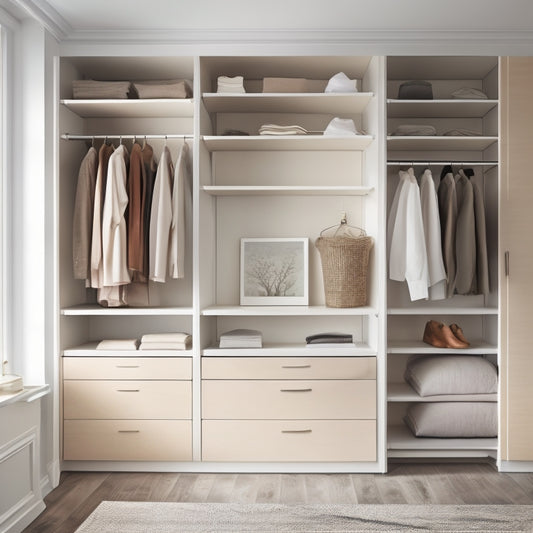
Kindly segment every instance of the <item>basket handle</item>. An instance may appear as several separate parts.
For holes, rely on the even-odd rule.
[[[339,225],[335,225],[328,227],[324,229],[320,232],[320,237],[322,237],[324,232],[336,228],[335,233],[334,231],[333,237],[337,236],[341,231],[346,235],[353,238],[356,238],[356,236],[352,235],[349,228],[351,228],[359,230],[360,234],[358,237],[362,236],[366,236],[366,231],[358,226],[352,226],[347,224],[347,219],[345,211],[342,215],[341,220]]]

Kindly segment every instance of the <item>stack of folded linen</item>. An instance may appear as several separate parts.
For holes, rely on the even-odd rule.
[[[108,339],[106,340],[102,340],[97,344],[96,349],[99,350],[137,350],[138,344],[138,339]]]
[[[324,333],[320,333],[312,335],[306,337],[306,347],[333,347],[344,348],[350,346],[355,346],[352,334],[344,333],[335,333],[328,332]]]
[[[405,125],[399,125],[392,134],[396,136],[433,136],[437,134],[436,127],[429,125],[411,125],[407,124]]]
[[[153,99],[168,98],[183,99],[192,97],[191,83],[189,80],[179,79],[174,79],[172,80],[160,80],[134,81],[132,84],[133,93],[140,99]]]
[[[85,80],[72,80],[73,96],[74,99],[127,99],[131,83],[128,81],[107,81]]]
[[[228,77],[226,76],[219,76],[217,79],[217,93],[245,93],[243,82],[243,76]]]
[[[142,336],[139,350],[186,350],[191,348],[192,340],[192,335],[185,333],[178,332],[176,333],[146,334]]]
[[[248,329],[235,329],[221,334],[219,342],[219,348],[262,348],[262,335],[260,331]]]
[[[265,124],[260,127],[259,132],[260,135],[305,135],[309,133],[306,129],[298,125],[291,125],[285,126],[273,124]]]

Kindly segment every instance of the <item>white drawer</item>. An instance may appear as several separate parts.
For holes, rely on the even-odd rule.
[[[191,421],[171,420],[133,420],[129,421],[117,420],[65,420],[64,425],[64,437],[63,460],[98,460],[121,461],[192,461],[192,425]]]
[[[63,379],[181,379],[188,380],[192,379],[192,363],[190,358],[176,358],[136,357],[63,357]]]
[[[203,420],[202,425],[202,461],[229,461],[233,462],[260,461],[375,461],[376,457],[376,422],[372,420],[319,420],[307,421],[289,420],[285,421],[273,420],[262,421],[250,420]]]
[[[341,380],[285,381],[250,380],[234,381],[202,380],[202,418],[207,419],[357,419],[362,418],[371,419],[376,418],[376,380]]]
[[[65,419],[190,419],[192,411],[191,381],[99,381],[65,380],[63,384],[64,398],[63,402]]]
[[[236,357],[203,357],[202,362],[202,379],[376,379],[376,357],[370,357]]]

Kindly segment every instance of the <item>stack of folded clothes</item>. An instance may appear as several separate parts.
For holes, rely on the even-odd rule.
[[[191,83],[189,80],[179,79],[174,79],[170,80],[158,80],[136,81],[132,82],[132,90],[133,96],[142,99],[159,99],[164,98],[183,99],[192,97]]]
[[[219,342],[219,348],[262,348],[262,334],[259,330],[243,329],[235,329],[221,334]]]
[[[306,129],[298,125],[291,125],[285,126],[273,124],[265,124],[260,127],[259,132],[260,135],[305,135],[309,133]]]
[[[227,77],[229,76],[219,76],[217,79],[217,93],[245,93],[243,82],[243,76]]]
[[[462,438],[497,437],[498,423],[497,397],[498,379],[496,367],[482,356],[476,355],[417,355],[410,358],[407,363],[404,379],[417,393],[427,401],[414,403],[409,406],[404,421],[416,437]]]
[[[435,127],[430,125],[416,125],[407,124],[403,125],[399,125],[394,131],[391,135],[400,136],[435,136],[437,132]]]
[[[96,349],[99,350],[137,350],[138,346],[138,339],[108,339],[106,340],[102,340],[97,344]]]
[[[131,83],[128,81],[108,81],[86,80],[73,80],[72,85],[74,99],[128,99],[130,88]]]
[[[342,333],[338,333],[327,332],[311,335],[306,337],[306,343],[307,347],[318,347],[331,346],[340,348],[354,345],[353,340],[352,334]]]
[[[192,338],[190,334],[178,332],[176,333],[146,334],[142,336],[139,350],[186,350],[191,348]]]

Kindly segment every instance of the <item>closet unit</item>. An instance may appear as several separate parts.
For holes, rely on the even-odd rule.
[[[202,137],[199,149],[199,215],[200,347],[202,363],[202,460],[217,463],[217,468],[256,468],[272,468],[266,462],[276,463],[280,469],[366,471],[384,470],[384,404],[380,399],[384,384],[382,315],[384,298],[383,286],[379,283],[383,259],[381,249],[384,215],[379,175],[383,168],[380,122],[385,118],[382,91],[383,58],[365,57],[200,57],[201,108],[199,120]],[[240,305],[240,240],[244,238],[307,238],[309,242],[309,305]],[[363,228],[376,242],[371,255],[367,306],[350,308],[326,308],[320,258],[314,244],[323,229],[339,223],[345,213],[349,224]],[[225,349],[217,347],[220,334],[240,327],[262,331],[263,347],[254,349]],[[309,79],[321,87],[310,93],[263,93],[263,80],[268,77]],[[304,344],[307,335],[330,331],[352,333],[356,347],[336,348],[309,348]],[[358,82],[357,94],[323,93],[328,80],[340,71]],[[361,135],[328,137],[321,134],[334,117],[352,119]],[[262,124],[299,125],[314,133],[306,135],[265,136],[258,133]],[[243,76],[245,94],[217,94],[218,76]]]
[[[104,339],[140,339],[145,333],[193,332],[192,199],[186,202],[185,273],[183,278],[149,283],[149,298],[141,307],[102,307],[96,301],[96,289],[86,289],[84,280],[73,279],[73,215],[79,166],[92,143],[97,150],[103,143],[124,144],[129,152],[134,141],[151,144],[157,163],[166,144],[174,164],[182,143],[190,143],[192,153],[194,99],[190,98],[174,99],[73,99],[72,81],[86,79],[117,81],[166,80],[180,78],[193,81],[193,57],[65,57],[60,59],[58,127],[58,228],[59,235],[58,288],[60,310],[58,352],[61,357],[62,387],[61,403],[62,435],[62,456],[65,468],[76,468],[76,461],[87,460],[187,461],[192,459],[192,356],[196,346],[188,350],[96,350],[97,343]]]
[[[497,366],[499,341],[498,262],[498,129],[499,96],[498,57],[443,57],[388,57],[387,65],[387,214],[390,210],[399,179],[399,172],[412,168],[417,179],[429,168],[437,190],[444,166],[449,165],[454,176],[464,168],[472,168],[484,202],[489,280],[489,289],[482,294],[455,294],[447,299],[411,301],[406,282],[392,281],[387,274],[387,312],[388,420],[387,439],[388,457],[497,457],[498,438],[441,438],[415,437],[403,422],[409,408],[422,403],[453,402],[452,407],[457,407],[457,402],[498,401],[496,391],[488,395],[457,394],[421,397],[404,379],[407,362],[414,355],[456,354],[481,356]],[[422,341],[425,325],[430,320],[451,324],[458,323],[471,345],[466,348],[436,348]],[[433,99],[398,98],[400,86],[413,79],[431,83]],[[421,133],[430,125],[434,128],[432,135],[417,134],[403,135],[407,126],[415,125]],[[465,87],[476,90],[467,98],[453,98],[453,93]]]

